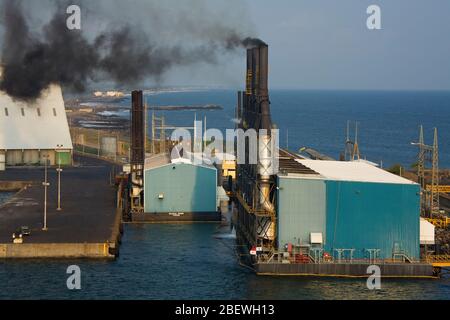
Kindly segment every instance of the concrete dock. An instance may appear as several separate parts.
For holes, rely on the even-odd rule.
[[[0,173],[0,190],[16,189],[22,187],[20,191],[0,207],[0,258],[114,258],[118,251],[121,229],[121,212],[116,207],[116,188],[110,184],[110,176],[112,164],[99,160],[74,156],[75,166],[64,168],[61,177],[61,211],[57,211],[57,176],[56,167],[48,168],[48,179],[50,183],[48,189],[47,222],[48,231],[42,231],[44,216],[44,188],[41,184],[44,180],[44,167],[26,167],[9,168],[5,171]],[[28,226],[31,230],[31,236],[24,236],[24,244],[12,244],[12,233],[22,226]]]

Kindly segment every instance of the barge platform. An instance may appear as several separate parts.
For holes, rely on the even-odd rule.
[[[374,274],[368,271],[369,266],[374,265],[380,267],[380,277],[385,278],[434,278],[438,277],[439,273],[432,264],[424,263],[372,263],[338,263],[310,264],[304,264],[298,263],[294,264],[272,263],[258,263],[254,266],[257,275],[283,276],[339,277],[358,278],[366,278]]]
[[[61,211],[57,211],[57,174],[54,167],[48,167],[48,180],[50,184],[48,188],[47,221],[48,231],[42,231],[44,212],[44,188],[42,184],[44,177],[44,167],[20,167],[8,168],[0,174],[0,191],[19,191],[0,207],[0,259],[29,258],[75,258],[114,259],[118,254],[122,228],[122,211],[117,208],[116,191],[114,186],[110,184],[110,174],[113,165],[105,161],[82,157],[74,156],[75,166],[63,168],[61,179]],[[14,244],[12,240],[12,233],[22,226],[28,226],[31,231],[31,236],[23,236],[23,244]]]

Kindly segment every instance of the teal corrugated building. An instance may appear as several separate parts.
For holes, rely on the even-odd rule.
[[[316,175],[282,174],[278,175],[277,207],[278,222],[277,235],[279,248],[287,243],[309,245],[311,233],[321,233],[323,241],[322,245],[325,251],[333,255],[336,249],[354,249],[353,258],[367,258],[368,249],[380,249],[379,258],[391,258],[394,252],[405,252],[411,259],[419,259],[420,253],[419,234],[420,230],[420,189],[418,184],[392,174],[364,162],[347,162],[308,160],[296,160],[303,165],[315,171]]]
[[[278,176],[277,210],[278,220],[278,242],[282,245],[287,243],[300,244],[309,244],[310,240],[310,233],[318,232],[325,235],[326,231],[326,185],[323,179],[298,178]]]
[[[157,214],[161,213],[180,214],[217,214],[217,169],[212,166],[194,164],[184,161],[180,161],[172,163],[165,155],[160,157],[156,157],[146,164],[144,176],[144,209],[146,214]]]

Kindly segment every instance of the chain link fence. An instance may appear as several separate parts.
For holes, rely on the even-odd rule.
[[[126,132],[118,131],[93,129],[77,127],[73,127],[70,129],[74,150],[76,153],[95,157],[118,163],[124,164],[129,162],[130,150],[130,140],[129,136]]]
[[[129,132],[126,131],[116,130],[94,129],[78,127],[71,127],[70,130],[75,153],[81,154],[111,161],[121,164],[129,163],[131,145]],[[167,152],[171,144],[168,140],[164,141],[156,140],[154,142],[147,136],[145,148],[146,148],[146,152],[152,153],[154,152],[159,153],[164,151]]]

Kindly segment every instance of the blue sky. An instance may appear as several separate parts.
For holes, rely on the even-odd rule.
[[[417,0],[292,0],[273,1],[267,0],[246,0],[253,22],[258,33],[270,46],[270,78],[272,87],[284,87],[310,89],[395,89],[450,90],[450,1],[446,0],[421,1]],[[366,26],[366,8],[372,4],[380,5],[381,11],[382,30],[368,30]]]

